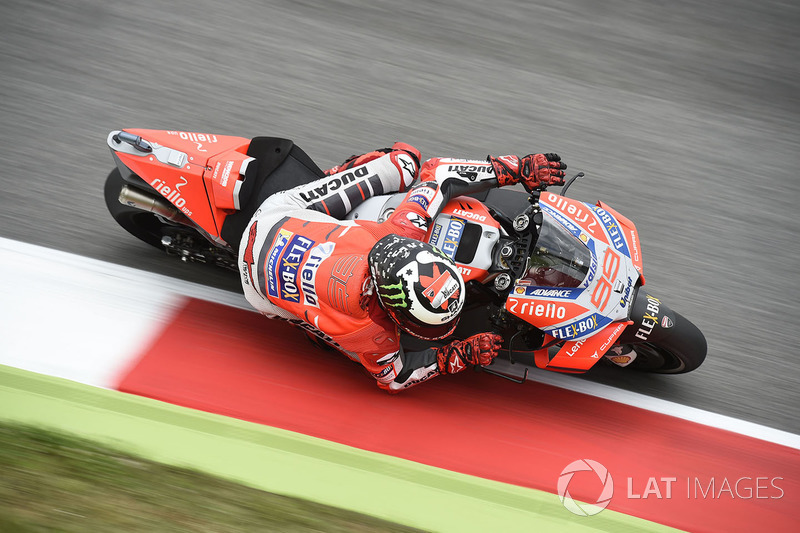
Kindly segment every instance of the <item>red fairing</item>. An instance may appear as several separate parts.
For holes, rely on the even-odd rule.
[[[623,234],[629,247],[632,261],[634,266],[639,273],[643,276],[643,261],[638,232],[633,222],[616,211],[601,201],[597,201],[597,206],[605,210],[615,217],[622,227]],[[642,284],[644,284],[644,278],[642,277]]]
[[[232,198],[225,195],[218,182],[216,191],[213,182],[214,169],[209,160],[216,155],[230,151],[228,158],[240,166],[245,157],[250,140],[245,138],[212,134],[166,130],[126,129],[125,131],[141,137],[153,146],[173,149],[167,161],[162,161],[153,154],[131,154],[120,151],[115,151],[122,163],[143,179],[180,210],[185,215],[209,234],[217,237],[226,212],[214,205],[214,196],[209,197],[209,191],[219,192],[222,206],[226,207],[234,202]],[[238,169],[235,175],[238,180]]]
[[[245,152],[251,140],[242,137],[169,130],[127,129],[125,131],[138,135],[150,142],[154,142],[162,146],[170,147],[185,153],[198,164],[204,164],[210,156],[234,149],[241,150],[243,146]]]

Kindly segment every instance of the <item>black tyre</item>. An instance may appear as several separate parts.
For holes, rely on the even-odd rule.
[[[673,311],[674,323],[669,335],[663,335],[656,341],[631,344],[637,354],[636,358],[627,368],[648,372],[666,374],[677,374],[689,372],[699,367],[705,359],[707,352],[707,342],[701,331],[690,321],[678,313]]]
[[[164,233],[164,229],[167,225],[154,214],[149,212],[125,205],[119,202],[119,195],[124,185],[132,185],[124,180],[116,167],[109,174],[105,183],[104,194],[107,207],[114,220],[128,232],[139,239],[157,248],[164,250],[161,240]],[[142,190],[148,187],[142,180]]]

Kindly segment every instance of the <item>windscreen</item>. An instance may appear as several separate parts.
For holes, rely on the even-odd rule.
[[[546,212],[543,212],[543,220],[539,237],[532,250],[530,258],[530,266],[523,278],[530,280],[534,286],[560,287],[577,287],[583,282],[589,270],[591,259],[591,253],[583,243],[570,233]]]

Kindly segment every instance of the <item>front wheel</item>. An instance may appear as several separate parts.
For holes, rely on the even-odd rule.
[[[703,334],[696,325],[678,313],[673,311],[659,299],[647,293],[641,287],[637,292],[630,319],[635,323],[628,327],[619,340],[623,353],[632,348],[636,353],[635,359],[625,367],[647,372],[667,374],[677,374],[689,372],[699,367],[705,359],[707,352],[707,343]]]
[[[642,371],[666,374],[677,374],[689,372],[699,367],[705,359],[707,351],[707,342],[701,331],[691,322],[678,313],[674,313],[675,321],[671,335],[656,342],[645,342],[631,345],[637,355],[633,362],[627,367]]]

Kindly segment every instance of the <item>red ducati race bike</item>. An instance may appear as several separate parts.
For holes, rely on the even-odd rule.
[[[431,225],[426,239],[454,260],[467,285],[466,306],[454,337],[465,338],[490,327],[505,337],[503,355],[556,372],[583,373],[602,360],[617,366],[658,373],[683,373],[696,369],[705,359],[707,347],[703,333],[691,322],[644,289],[643,262],[638,233],[632,222],[602,202],[592,205],[565,197],[567,190],[578,174],[556,194],[546,190],[529,192],[500,188],[452,199]],[[185,261],[211,263],[238,273],[237,247],[243,231],[258,206],[271,194],[319,179],[324,173],[292,140],[270,137],[240,137],[179,131],[132,129],[111,132],[106,139],[117,165],[105,183],[105,199],[112,217],[130,234]],[[348,214],[348,218],[383,221],[404,197],[404,193],[371,197]]]

